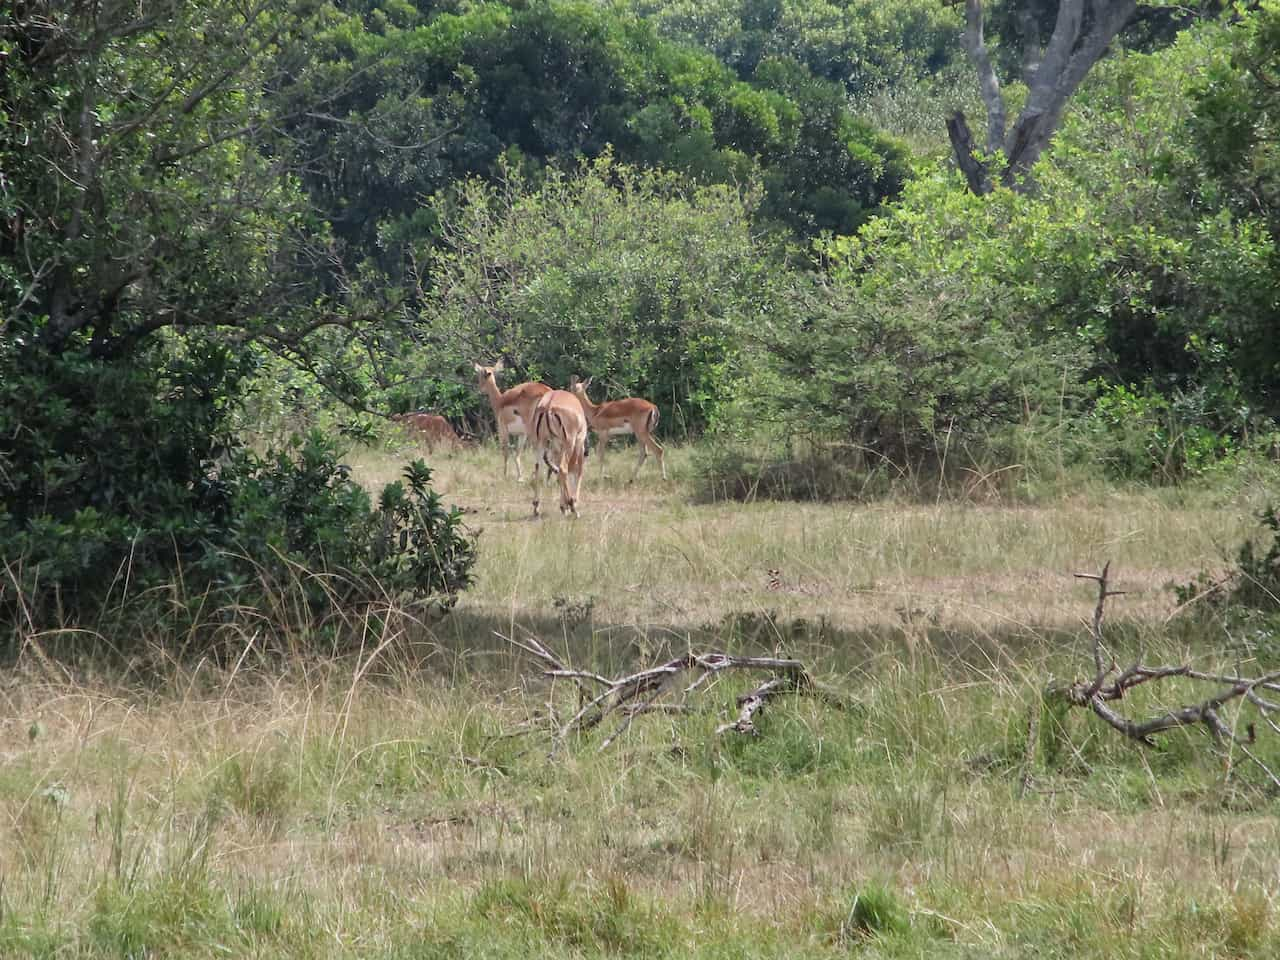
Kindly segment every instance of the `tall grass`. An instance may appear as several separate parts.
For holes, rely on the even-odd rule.
[[[1108,638],[1119,654],[1228,666],[1240,654],[1211,633],[1177,630],[1164,581],[1213,563],[1248,530],[1249,508],[1208,498],[1175,504],[1142,492],[1021,507],[946,503],[689,505],[689,453],[672,451],[672,486],[644,473],[634,487],[588,476],[584,519],[529,521],[527,499],[489,450],[439,460],[436,477],[483,531],[478,585],[445,620],[334,611],[336,643],[263,645],[260,612],[217,610],[225,654],[208,657],[163,634],[133,638],[134,659],[56,657],[57,636],[19,637],[21,654],[0,678],[0,955],[109,957],[738,956],[1274,956],[1280,948],[1280,820],[1265,778],[1192,729],[1166,735],[1156,751],[1125,743],[1089,716],[1043,700],[1046,683],[1092,669],[1083,626],[1093,598],[1069,574],[1110,560],[1126,596],[1113,602]],[[495,634],[533,632],[576,664],[614,674],[688,647],[793,654],[856,701],[845,711],[802,697],[768,707],[757,739],[715,735],[741,683],[721,680],[684,713],[643,716],[607,751],[588,733],[551,754],[549,707],[570,704]],[[1121,708],[1141,716],[1186,693],[1142,690]],[[353,465],[373,482],[399,465],[372,455]],[[1280,766],[1275,739],[1257,745],[1267,761]],[[286,612],[293,600],[280,584],[275,609]]]

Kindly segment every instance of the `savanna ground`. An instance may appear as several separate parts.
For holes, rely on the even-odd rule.
[[[1046,683],[1091,672],[1087,629],[1096,588],[1071,576],[1111,561],[1116,589],[1106,626],[1118,656],[1257,672],[1277,656],[1204,617],[1188,617],[1163,585],[1214,568],[1256,529],[1261,487],[1125,492],[1100,488],[1034,501],[899,501],[864,504],[697,503],[690,450],[672,450],[666,485],[651,462],[630,487],[631,450],[614,450],[606,483],[590,459],[581,520],[561,520],[548,487],[549,518],[531,523],[528,498],[491,448],[432,458],[438,489],[481,530],[478,582],[451,615],[429,621],[352,615],[361,649],[337,654],[260,655],[251,616],[242,617],[240,652],[219,662],[170,655],[182,638],[157,638],[153,655],[129,668],[43,656],[61,637],[37,638],[0,681],[0,955],[96,957],[586,957],[602,955],[722,957],[938,956],[1164,957],[1280,955],[1280,819],[1266,773],[1232,748],[1216,749],[1199,727],[1162,735],[1156,750],[1126,742],[1091,716],[1041,700]],[[549,752],[547,684],[502,637],[533,634],[577,664],[613,674],[691,649],[792,655],[856,701],[847,710],[799,697],[769,707],[757,738],[715,734],[752,678],[728,677],[691,699],[692,713],[643,715],[606,751],[601,728]],[[1189,688],[1137,692],[1119,706],[1137,718],[1205,695]],[[360,453],[352,466],[372,488],[398,474],[404,456]],[[1280,735],[1263,728],[1255,755],[1280,769]],[[575,702],[566,688],[553,694],[560,715]]]

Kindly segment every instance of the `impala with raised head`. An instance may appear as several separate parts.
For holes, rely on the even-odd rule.
[[[492,366],[473,364],[477,377],[477,386],[488,398],[495,417],[500,446],[503,454],[504,478],[507,474],[510,436],[516,437],[517,445],[515,460],[518,480],[523,481],[523,473],[520,460],[520,455],[524,445],[532,412],[538,401],[552,389],[546,385],[536,382],[525,382],[502,392],[496,384],[496,374],[504,369],[504,361],[500,360]]]
[[[583,407],[576,396],[568,391],[553,390],[543,396],[537,403],[531,415],[529,434],[535,450],[535,461],[533,471],[533,509],[535,518],[540,515],[540,482],[538,476],[538,461],[546,465],[548,478],[554,472],[559,480],[561,512],[578,516],[577,505],[586,454],[587,422]]]
[[[423,412],[412,412],[391,415],[390,420],[398,424],[416,439],[423,441],[429,451],[434,452],[436,445],[447,445],[455,452],[463,442],[447,419],[440,415]]]
[[[601,464],[601,475],[604,476],[604,457],[609,438],[614,435],[635,434],[640,448],[640,456],[629,482],[634,480],[649,453],[653,453],[658,460],[663,480],[667,479],[665,468],[664,449],[653,437],[652,433],[658,424],[659,414],[656,405],[644,399],[634,397],[597,404],[591,402],[586,392],[592,382],[592,377],[580,382],[575,375],[571,380],[570,389],[580,402],[590,427],[595,433],[598,441]]]

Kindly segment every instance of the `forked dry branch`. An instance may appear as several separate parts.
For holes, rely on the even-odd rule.
[[[771,699],[790,693],[816,696],[840,710],[850,705],[847,696],[814,680],[800,661],[786,658],[733,656],[717,652],[690,653],[621,677],[611,678],[592,671],[568,667],[545,645],[532,635],[521,641],[495,632],[495,635],[543,664],[542,677],[572,681],[579,689],[579,708],[566,719],[557,720],[552,742],[557,746],[573,733],[589,731],[614,715],[622,717],[620,725],[599,744],[603,751],[627,731],[636,716],[650,712],[687,712],[687,697],[709,687],[711,682],[731,670],[767,670],[775,674],[751,690],[737,697],[738,718],[720,725],[716,733],[734,732],[753,736],[759,734],[755,718]],[[664,695],[679,689],[682,702],[658,702]],[[696,677],[681,687],[681,678],[694,673]]]
[[[1076,573],[1076,578],[1094,580],[1098,585],[1098,597],[1092,619],[1087,623],[1092,641],[1094,666],[1093,678],[1050,689],[1049,695],[1064,697],[1072,706],[1087,707],[1115,730],[1147,746],[1155,746],[1154,734],[1179,727],[1203,724],[1215,742],[1234,744],[1263,770],[1274,785],[1280,788],[1280,779],[1247,748],[1256,740],[1255,722],[1244,723],[1243,734],[1222,718],[1221,709],[1234,701],[1244,701],[1256,709],[1259,719],[1279,733],[1280,702],[1267,698],[1266,694],[1280,693],[1280,670],[1252,677],[1199,671],[1186,664],[1149,666],[1141,663],[1141,655],[1127,668],[1120,670],[1119,663],[1107,652],[1103,637],[1103,623],[1107,598],[1124,593],[1110,588],[1109,561],[1098,575]],[[1139,721],[1125,717],[1109,705],[1123,699],[1129,691],[1143,684],[1176,677],[1216,685],[1218,692],[1199,701]]]

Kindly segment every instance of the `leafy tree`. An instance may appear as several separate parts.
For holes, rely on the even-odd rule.
[[[961,23],[952,7],[929,0],[882,3],[871,0],[716,0],[630,0],[630,8],[653,22],[664,36],[708,49],[746,81],[759,80],[758,67],[771,60],[789,60],[806,68],[814,77],[841,84],[848,94],[857,96],[904,79],[943,71],[953,58],[954,37]]]
[[[787,435],[839,441],[905,468],[939,463],[948,448],[987,462],[1011,454],[1014,428],[1079,396],[1089,354],[1086,346],[1047,315],[1035,283],[1035,263],[1016,254],[1044,223],[1043,210],[1005,190],[985,202],[958,190],[950,177],[930,177],[911,184],[891,215],[868,223],[856,237],[836,239],[822,246],[823,270],[801,304],[762,329],[759,340],[770,358],[755,389],[769,418]]]
[[[812,318],[797,330],[781,325],[771,333],[772,363],[760,389],[788,428],[844,438],[889,457],[928,457],[938,435],[975,445],[1040,409],[1064,417],[1068,448],[1099,455],[1116,476],[1172,480],[1200,471],[1253,434],[1270,434],[1278,407],[1280,285],[1275,232],[1275,131],[1268,90],[1275,70],[1273,3],[1233,24],[1205,24],[1156,54],[1118,56],[1096,70],[1092,86],[1059,130],[1053,154],[1034,168],[1038,191],[1029,196],[998,186],[979,199],[944,171],[914,181],[886,216],[868,223],[856,236],[826,245],[833,262],[799,316]]]
[[[1192,112],[1188,122],[1209,181],[1201,187],[1209,196],[1219,198],[1236,216],[1257,218],[1266,224],[1272,238],[1280,237],[1280,151],[1276,147],[1280,134],[1280,4],[1270,0],[1226,30],[1209,34],[1224,36],[1227,56],[1214,58],[1197,73],[1190,89]]]
[[[181,570],[234,566],[235,485],[217,464],[230,462],[243,482],[262,471],[245,460],[229,427],[245,379],[257,363],[250,343],[267,344],[343,388],[359,389],[343,369],[344,349],[384,311],[376,296],[351,284],[332,255],[330,238],[297,186],[290,153],[274,132],[281,120],[266,96],[304,58],[315,19],[309,5],[244,4],[213,0],[68,4],[31,0],[9,7],[0,21],[0,454],[0,553],[10,567],[0,614],[16,612],[15,584],[30,616],[91,611],[120,583],[151,584]],[[376,544],[353,529],[349,541],[357,553]],[[295,559],[323,562],[320,548]]]
[[[817,91],[817,82],[743,82],[711,54],[661,38],[651,24],[619,9],[575,0],[536,0],[518,4],[483,2],[454,8],[367,3],[332,22],[317,41],[318,61],[292,95],[314,96],[336,88],[324,110],[300,111],[289,127],[314,161],[303,180],[342,238],[399,283],[405,250],[438,227],[419,198],[446,190],[450,183],[478,174],[496,180],[502,162],[524,164],[532,176],[547,164],[566,167],[611,148],[622,161],[678,170],[703,182],[745,183],[758,161],[770,194],[760,213],[803,234],[834,226],[848,232],[899,188],[908,170],[901,146],[854,121],[838,89]]]
[[[1123,384],[1150,382],[1161,395],[1188,400],[1187,417],[1215,431],[1242,436],[1251,418],[1280,416],[1280,354],[1273,347],[1280,311],[1280,264],[1277,260],[1275,110],[1267,108],[1267,78],[1276,74],[1274,3],[1234,24],[1210,24],[1185,34],[1172,48],[1149,56],[1128,56],[1108,66],[1085,111],[1064,126],[1055,153],[1053,192],[1064,208],[1090,211],[1073,228],[1090,238],[1089,258],[1067,266],[1059,286],[1060,309],[1073,315],[1080,328],[1099,338],[1108,379]]]
[[[431,250],[424,266],[434,285],[423,294],[422,353],[436,369],[470,370],[472,361],[501,358],[524,375],[563,385],[573,375],[594,377],[612,396],[641,395],[659,405],[664,429],[700,430],[713,418],[741,374],[743,336],[773,310],[785,278],[769,251],[751,235],[750,219],[757,197],[723,187],[692,187],[673,174],[627,168],[607,156],[582,166],[574,177],[550,172],[536,188],[513,176],[499,188],[475,179],[467,184],[457,206],[438,199],[435,209],[443,225],[443,244]],[[416,352],[408,358],[415,367],[423,366]]]

